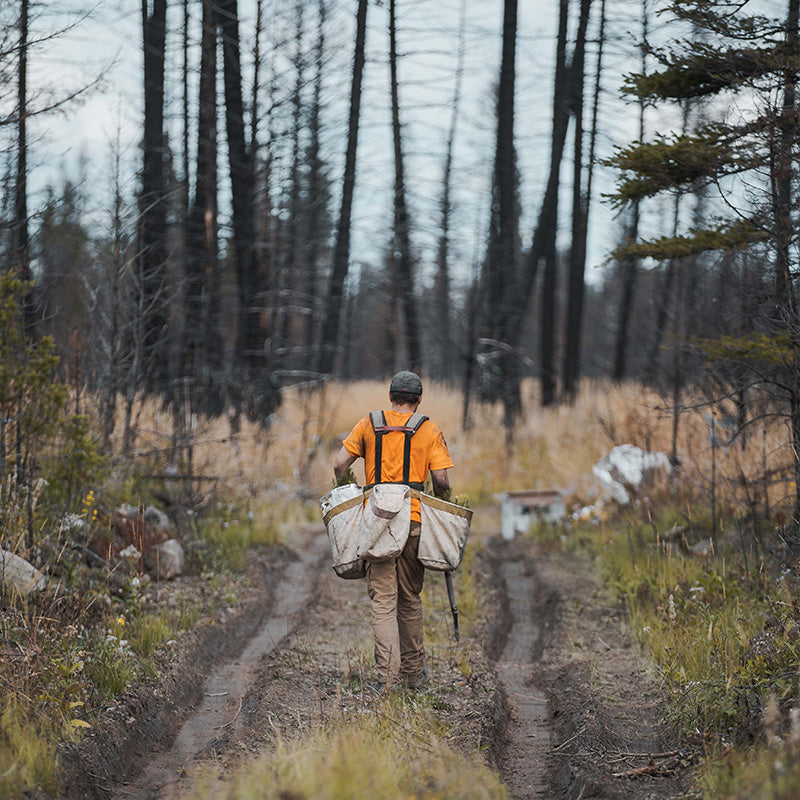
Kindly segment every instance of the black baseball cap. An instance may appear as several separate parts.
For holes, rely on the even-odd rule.
[[[390,392],[405,392],[414,395],[422,395],[422,382],[420,377],[415,373],[407,370],[403,370],[395,374],[392,379],[390,385]]]

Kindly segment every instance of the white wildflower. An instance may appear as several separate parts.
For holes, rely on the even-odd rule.
[[[673,595],[670,593],[668,603],[668,612],[670,623],[674,624],[676,620],[676,610]]]

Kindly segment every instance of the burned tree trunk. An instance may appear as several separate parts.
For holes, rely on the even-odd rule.
[[[560,169],[569,121],[569,84],[567,79],[566,52],[569,0],[560,0],[553,102],[553,118],[549,173],[547,185],[534,232],[532,244],[525,260],[519,283],[509,298],[506,340],[510,348],[517,348],[520,343],[525,314],[529,304],[540,263],[545,262],[540,323],[543,338],[541,376],[544,404],[553,403],[555,396],[553,353],[554,341],[556,266],[555,235],[558,219],[558,194],[560,183]]]
[[[461,0],[460,11],[458,57],[455,76],[455,85],[447,140],[442,184],[441,213],[441,231],[438,244],[437,257],[437,270],[435,286],[435,300],[436,314],[439,326],[437,340],[437,372],[440,380],[447,380],[453,378],[453,348],[451,324],[451,307],[449,261],[451,201],[451,188],[453,153],[459,110],[464,67],[465,45],[465,20],[466,0]]]
[[[612,376],[615,381],[621,381],[626,377],[627,369],[629,328],[639,267],[638,259],[631,257],[624,259],[621,265],[622,277],[622,294],[619,309]],[[642,0],[641,13],[642,38],[641,55],[641,74],[647,74],[647,44],[649,36],[649,23],[648,0]],[[626,241],[635,242],[638,238],[640,214],[640,202],[637,198],[632,204],[631,219],[629,227],[625,235]],[[644,141],[646,104],[643,98],[639,98],[639,141]]]
[[[167,392],[169,380],[166,341],[166,260],[167,206],[165,194],[164,83],[165,75],[166,14],[167,0],[154,0],[150,11],[148,0],[143,0],[142,5],[144,67],[144,132],[139,221],[139,275],[143,312],[141,345],[143,354],[146,387],[152,391]]]
[[[277,390],[266,356],[266,322],[263,291],[255,257],[254,166],[251,151],[246,144],[240,49],[238,7],[237,0],[219,0],[216,4],[217,19],[222,38],[226,127],[230,176],[234,242],[236,258],[239,307],[236,355],[240,382],[239,389],[245,391],[241,401],[250,418],[265,421],[278,402]]]
[[[355,182],[362,79],[365,57],[366,18],[368,0],[359,0],[356,28],[356,39],[353,62],[348,129],[348,138],[343,179],[341,202],[332,269],[328,287],[326,314],[322,330],[319,371],[329,376],[333,371],[338,341],[339,325],[343,306],[344,284],[348,269],[352,204]]]
[[[219,413],[222,409],[221,374],[221,342],[216,326],[216,307],[219,302],[217,190],[217,47],[216,24],[212,8],[213,0],[203,0],[196,161],[195,189],[187,226],[186,350],[185,371],[195,385],[195,401],[208,413]]]
[[[516,295],[519,254],[519,205],[517,193],[517,168],[514,138],[516,37],[517,29],[517,0],[506,0],[504,7],[502,56],[497,104],[497,127],[488,248],[481,281],[480,298],[482,305],[479,326],[483,360],[489,371],[483,378],[486,400],[503,400],[506,413],[507,431],[511,430],[511,420],[520,410],[518,367],[514,353],[507,350],[511,298]]]
[[[414,293],[414,284],[410,237],[410,222],[406,196],[405,177],[399,110],[399,100],[397,66],[396,25],[396,0],[389,0],[390,71],[392,122],[395,172],[394,193],[394,239],[392,251],[392,258],[403,315],[408,367],[420,369],[422,361],[420,335]]]
[[[585,287],[585,266],[590,184],[583,192],[583,118],[584,96],[585,54],[586,36],[591,5],[591,0],[581,0],[578,28],[570,71],[573,83],[573,97],[572,108],[575,119],[574,136],[571,246],[569,251],[567,285],[568,290],[565,335],[563,371],[563,395],[569,402],[575,399],[580,366],[581,333]],[[602,33],[598,51],[602,55]],[[600,62],[598,61],[597,81],[599,81]],[[591,175],[591,155],[588,169]],[[593,118],[596,126],[596,109]],[[595,99],[599,96],[596,90]]]

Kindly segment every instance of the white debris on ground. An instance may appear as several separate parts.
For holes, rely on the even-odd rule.
[[[589,521],[597,523],[606,518],[607,506],[610,500],[625,506],[631,502],[631,496],[645,487],[649,487],[666,478],[671,468],[668,456],[662,452],[650,452],[629,444],[623,444],[615,447],[592,467],[592,473],[598,482],[598,486],[590,488],[589,495],[597,498],[594,503],[580,507],[570,515],[569,521]]]
[[[624,444],[613,448],[609,453],[592,467],[593,473],[600,481],[607,496],[624,505],[630,502],[630,492],[635,492],[644,485],[650,485],[659,477],[666,477],[671,467],[668,456],[662,452],[649,452],[630,444]]]

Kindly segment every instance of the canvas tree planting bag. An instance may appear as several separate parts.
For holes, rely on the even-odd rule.
[[[362,518],[364,514],[364,491],[356,484],[348,484],[331,490],[319,500],[332,554],[334,570],[339,577],[346,579],[358,579],[366,576],[364,559],[357,555],[359,540],[362,530]]]
[[[410,525],[411,495],[410,487],[400,484],[376,484],[369,493],[361,520],[361,532],[358,549],[358,556],[373,561],[389,560],[400,555],[408,538]]]
[[[421,530],[418,554],[418,558],[428,570],[453,571],[461,564],[466,547],[473,511],[466,508],[420,492],[421,510]]]

